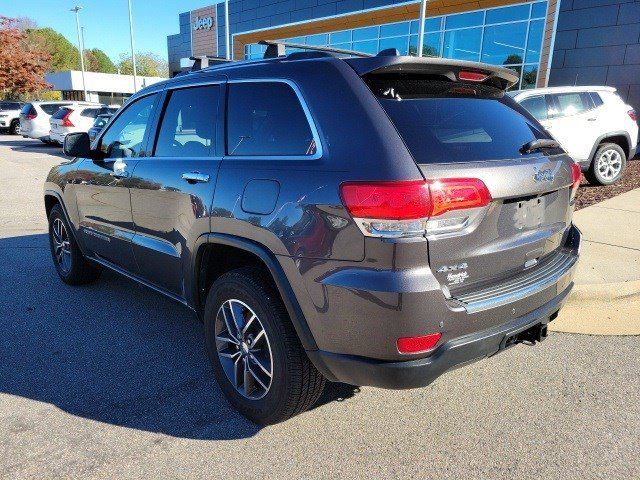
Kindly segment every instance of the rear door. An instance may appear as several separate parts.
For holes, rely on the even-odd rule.
[[[446,178],[480,179],[490,191],[491,200],[488,206],[451,211],[430,219],[427,225],[429,261],[435,276],[451,294],[496,283],[543,263],[563,245],[571,220],[572,161],[558,148],[524,153],[523,146],[537,139],[549,139],[548,135],[534,118],[501,90],[482,85],[453,82],[447,79],[414,77],[408,80],[387,79],[369,79],[370,86],[397,129],[426,179],[432,181],[432,195],[438,191],[438,180]],[[445,191],[444,195],[456,195],[455,191]]]
[[[189,277],[192,255],[191,248],[199,236],[210,231],[209,218],[223,147],[222,134],[225,85],[222,80],[202,86],[191,86],[169,89],[166,93],[157,131],[155,143],[151,156],[140,159],[135,169],[132,182],[131,199],[135,235],[133,239],[133,250],[143,279],[177,297],[184,298],[186,287],[183,280]]]
[[[82,240],[89,250],[96,256],[131,273],[137,273],[131,242],[134,232],[129,189],[139,181],[131,175],[139,159],[145,155],[151,122],[157,108],[159,94],[152,94],[140,98],[128,104],[99,139],[98,146],[104,157],[99,160],[85,159],[81,161],[75,174],[76,194]]]
[[[578,162],[588,161],[592,148],[602,131],[602,127],[598,121],[598,113],[594,108],[588,92],[567,92],[548,95],[551,106],[549,118],[542,123],[559,142],[571,157]]]

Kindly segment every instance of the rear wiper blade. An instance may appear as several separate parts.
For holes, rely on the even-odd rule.
[[[550,139],[537,139],[526,143],[520,149],[521,153],[526,154],[531,153],[538,150],[549,148],[559,148],[560,144],[556,140]]]

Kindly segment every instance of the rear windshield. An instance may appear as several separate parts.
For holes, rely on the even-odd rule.
[[[24,105],[20,111],[21,114],[25,115],[29,114],[33,109],[34,111],[32,104],[28,103]]]
[[[40,106],[45,113],[49,115],[52,115],[58,111],[61,107],[67,106],[70,104],[60,104],[48,103],[44,103],[40,105]]]
[[[417,163],[421,164],[436,163],[450,163],[495,160],[520,158],[522,145],[538,138],[550,138],[534,118],[500,89],[483,85],[452,82],[441,77],[411,76],[387,76],[373,75],[365,80],[396,127]]]
[[[70,109],[68,108],[59,108],[52,116],[53,119],[63,119],[65,115],[69,112]]]

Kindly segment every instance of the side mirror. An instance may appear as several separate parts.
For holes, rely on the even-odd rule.
[[[97,158],[96,151],[91,150],[91,142],[88,133],[84,132],[76,132],[74,133],[70,133],[65,136],[63,147],[64,154],[68,156],[86,158]]]

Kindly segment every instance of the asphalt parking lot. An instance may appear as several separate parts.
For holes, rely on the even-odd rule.
[[[519,346],[491,359],[451,372],[426,388],[401,392],[330,384],[317,407],[283,424],[260,429],[242,418],[227,404],[213,379],[206,357],[201,324],[185,308],[115,274],[105,273],[95,285],[73,288],[59,282],[49,256],[41,186],[50,167],[62,160],[60,150],[34,141],[4,135],[0,137],[0,382],[0,478],[220,478],[224,477],[273,478],[545,478],[549,479],[640,478],[640,337],[585,336],[554,333],[539,347]]]

